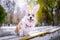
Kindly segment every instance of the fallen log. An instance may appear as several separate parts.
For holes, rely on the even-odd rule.
[[[19,39],[22,40],[28,40],[36,37],[41,36],[41,37],[47,34],[50,34],[55,32],[59,30],[60,28],[60,27],[56,27],[58,28],[50,29],[45,30],[47,31],[37,33],[37,34],[30,36],[23,38]]]

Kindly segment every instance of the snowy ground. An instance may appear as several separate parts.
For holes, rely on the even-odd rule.
[[[17,37],[15,31],[14,33],[15,27],[16,26],[9,26],[11,27],[5,26],[7,27],[2,27],[2,31],[0,31],[0,40],[18,40],[22,37]],[[31,39],[32,40],[60,40],[59,38],[60,36],[60,30],[55,32],[54,33],[48,34],[42,37],[39,37],[41,36]],[[48,28],[54,29],[56,26],[51,27],[53,26],[42,26],[35,29],[38,29],[40,31],[44,31]]]

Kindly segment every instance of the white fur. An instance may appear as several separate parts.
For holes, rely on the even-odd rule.
[[[27,6],[26,11],[27,14],[26,15],[21,21],[22,24],[20,26],[20,24],[17,26],[22,28],[19,30],[19,35],[22,36],[24,35],[27,36],[30,34],[28,33],[31,29],[31,28],[35,27],[36,20],[35,15],[37,12],[39,8],[39,6],[37,4],[33,9],[33,10],[34,11],[30,12],[30,8],[31,7]],[[31,16],[33,21],[31,22],[28,21],[28,18],[29,20]],[[28,25],[27,29],[26,26],[26,25]],[[29,16],[27,15],[30,14]],[[32,16],[33,15],[35,16]],[[32,27],[29,27],[30,26]]]

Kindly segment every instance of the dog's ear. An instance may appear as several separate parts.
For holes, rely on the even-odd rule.
[[[38,12],[40,5],[38,5],[40,4],[36,5],[33,9],[32,13],[35,14]]]
[[[26,13],[29,13],[30,11],[30,6],[27,5],[25,9]]]

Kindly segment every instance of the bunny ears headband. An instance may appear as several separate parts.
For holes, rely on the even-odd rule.
[[[26,12],[29,13],[34,13],[34,14],[38,12],[36,11],[38,11],[40,6],[38,5],[36,5],[33,9],[29,6],[26,7]]]

